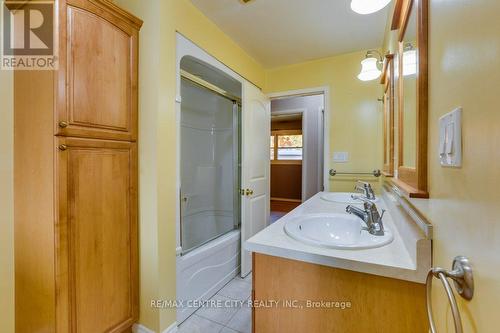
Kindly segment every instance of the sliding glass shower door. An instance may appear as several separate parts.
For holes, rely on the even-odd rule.
[[[181,245],[183,254],[192,250],[238,227],[239,221],[239,154],[239,115],[238,106],[235,102],[182,77],[181,82],[181,155]]]

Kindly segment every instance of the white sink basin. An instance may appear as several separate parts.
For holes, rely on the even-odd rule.
[[[348,204],[362,204],[363,202],[359,200],[352,199],[352,195],[358,196],[362,195],[360,193],[338,192],[326,192],[321,195],[321,199],[325,200],[326,201],[334,202]],[[377,203],[379,200],[379,198],[375,198],[375,199],[371,201]]]
[[[306,244],[329,248],[344,249],[366,249],[380,247],[389,244],[393,239],[393,233],[386,228],[384,236],[374,236],[362,228],[366,226],[362,220],[355,216],[347,214],[327,213],[321,214],[309,214],[295,217],[291,219],[285,224],[284,229],[286,234],[295,239]]]

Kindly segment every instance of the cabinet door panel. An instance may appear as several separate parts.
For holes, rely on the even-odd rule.
[[[59,223],[66,225],[66,246],[60,247],[59,260],[67,263],[67,281],[61,281],[63,289],[67,289],[70,330],[75,333],[96,332],[121,332],[130,327],[137,319],[137,234],[136,157],[135,144],[124,142],[67,138],[58,138],[59,203],[60,201]]]
[[[65,81],[64,90],[60,92],[60,99],[56,133],[60,135],[113,139],[134,141],[136,139],[137,117],[136,89],[137,83],[137,30],[129,26],[118,18],[99,9],[96,5],[86,2],[81,4],[77,1],[71,1],[61,15],[66,36],[61,38],[61,52],[60,71],[65,73],[58,78]]]

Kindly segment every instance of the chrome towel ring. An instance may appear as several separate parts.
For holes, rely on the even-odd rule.
[[[474,292],[474,285],[472,268],[468,258],[461,256],[456,256],[453,262],[452,270],[449,271],[439,267],[433,268],[429,270],[426,281],[426,290],[427,312],[431,333],[437,333],[432,312],[432,297],[431,293],[432,289],[432,283],[433,277],[439,278],[445,289],[451,308],[454,321],[455,331],[457,333],[463,333],[463,330],[460,313],[458,308],[454,293],[447,278],[453,279],[458,294],[467,300],[471,300]]]

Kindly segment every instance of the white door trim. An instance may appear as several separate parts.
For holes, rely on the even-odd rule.
[[[330,147],[330,101],[329,86],[322,86],[318,87],[308,88],[293,90],[283,91],[268,93],[267,95],[271,100],[274,99],[303,96],[309,96],[317,94],[323,94],[324,100],[324,114],[323,149],[323,181],[324,191],[329,191]]]
[[[307,184],[307,167],[308,169],[307,160],[307,155],[308,153],[306,148],[308,140],[307,133],[307,126],[305,126],[306,123],[307,113],[305,108],[298,108],[296,109],[287,109],[274,112],[273,113],[271,109],[271,120],[273,115],[294,114],[302,114],[302,127],[303,145],[302,168],[301,179],[302,177],[301,196],[301,201],[303,202],[305,201]]]
[[[325,179],[323,174],[326,166],[325,161],[325,151],[327,152],[325,148],[325,141],[329,141],[329,138],[325,138],[325,107],[324,104],[322,108],[321,106],[318,111],[321,117],[318,117],[318,121],[317,128],[322,130],[317,132],[318,138],[318,142],[322,142],[323,145],[322,148],[323,151],[318,153],[318,158],[320,161],[317,166],[318,170],[318,177],[316,180],[317,185],[320,189],[325,190],[324,184],[323,180]]]

